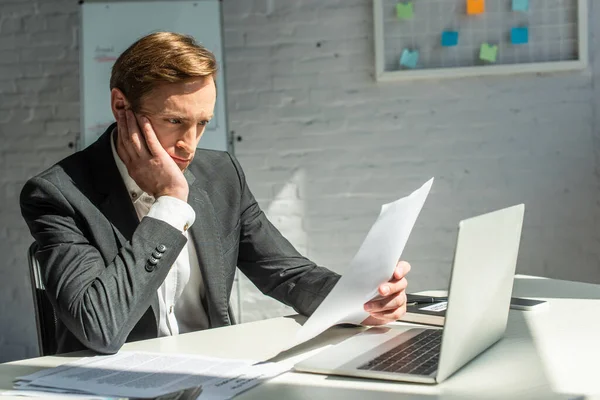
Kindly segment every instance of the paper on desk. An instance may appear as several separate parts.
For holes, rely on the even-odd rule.
[[[289,365],[278,363],[267,363],[257,364],[252,360],[235,360],[189,355],[173,355],[144,352],[121,352],[112,356],[98,356],[76,361],[57,368],[39,372],[28,376],[17,378],[14,385],[16,389],[85,394],[90,394],[120,397],[152,398],[194,386],[203,386],[203,391],[200,398],[215,399],[227,399],[268,379],[290,369]]]
[[[87,394],[83,394],[71,393],[62,391],[58,392],[39,391],[31,390],[10,390],[8,391],[0,392],[0,397],[29,397],[51,399],[61,399],[84,400],[111,400],[105,396],[100,396]]]
[[[249,389],[257,385],[266,380],[274,377],[292,369],[293,364],[286,362],[280,362],[276,363],[268,362],[264,363],[258,363],[246,368],[240,370],[230,378],[226,378],[217,380],[204,385],[202,394],[200,397],[201,400],[208,400],[229,399],[240,393]]]
[[[368,313],[364,311],[364,303],[372,299],[378,295],[378,288],[380,284],[389,280],[392,276],[396,265],[401,255],[418,216],[430,191],[433,182],[432,178],[420,188],[408,196],[391,203],[383,205],[379,216],[370,230],[347,270],[330,293],[300,329],[290,347],[295,346],[311,339],[335,324],[344,323],[351,323],[358,324],[368,317]]]

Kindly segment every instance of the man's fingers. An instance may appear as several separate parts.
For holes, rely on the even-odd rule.
[[[124,144],[124,136],[127,135],[127,131],[126,120],[124,117],[124,111],[122,110],[118,110],[117,113],[117,129],[119,134],[118,135],[117,141],[123,144]]]
[[[142,135],[139,128],[135,115],[132,110],[126,110],[126,117],[128,129],[129,136],[128,138],[132,144],[132,148],[138,156],[143,156],[146,152],[145,146],[142,139]]]
[[[394,278],[399,280],[400,279],[401,279],[409,273],[411,269],[411,265],[408,262],[404,261],[399,261],[395,269],[394,274]]]
[[[136,122],[139,129],[139,133],[137,136],[139,143],[140,155],[146,158],[152,157],[152,153],[150,152],[149,147],[146,140],[144,131],[145,129],[145,125],[144,121],[148,121],[146,117],[142,115],[143,116],[136,117]],[[148,124],[149,126],[149,122],[145,122]]]
[[[401,307],[405,305],[407,300],[405,292],[401,292],[393,296],[389,296],[383,299],[379,300],[374,300],[369,302],[365,304],[365,310],[371,313],[376,312],[374,313],[381,312],[387,310],[392,310]]]
[[[399,319],[406,314],[406,303],[404,305],[398,308],[391,310],[387,310],[380,312],[370,312],[370,316],[377,319],[384,320],[391,322]]]
[[[117,138],[116,149],[117,152],[120,158],[123,162],[126,166],[127,165],[131,162],[131,158],[128,153],[123,144],[122,139]]]
[[[143,115],[141,119],[142,123],[142,131],[149,151],[151,155],[156,156],[162,151],[164,151],[151,125],[149,120]]]
[[[117,126],[118,131],[117,138],[117,149],[118,153],[123,161],[127,165],[132,159],[136,155],[131,145],[131,142],[129,138],[128,126],[127,121],[126,114],[124,110],[118,111]],[[119,152],[119,148],[122,150]]]
[[[408,283],[406,278],[403,278],[399,280],[392,280],[383,284],[379,286],[379,291],[380,295],[385,296],[389,296],[404,290],[407,288]]]
[[[405,277],[411,270],[411,266],[408,262],[400,261],[397,264],[392,277],[389,281],[380,285],[378,289],[379,294],[384,297],[376,300],[372,300],[365,304],[365,311],[369,312],[370,316],[362,323],[369,325],[382,325],[400,319],[406,312],[406,302],[407,300],[405,291],[407,287],[408,283]]]

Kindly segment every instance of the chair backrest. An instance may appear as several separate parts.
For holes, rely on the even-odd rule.
[[[37,243],[34,241],[28,250],[28,256],[31,284],[33,296],[33,301],[35,312],[36,324],[38,340],[38,344],[41,356],[44,356],[56,354],[56,331],[57,317],[53,307],[48,298],[42,278],[39,263],[35,255],[38,248]]]

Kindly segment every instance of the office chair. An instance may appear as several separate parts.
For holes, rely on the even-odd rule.
[[[40,266],[35,254],[38,248],[37,242],[33,242],[28,250],[28,257],[31,283],[36,321],[38,344],[41,356],[44,356],[56,354],[56,334],[55,330],[57,322],[57,317],[53,307],[49,300],[45,290],[41,274]]]

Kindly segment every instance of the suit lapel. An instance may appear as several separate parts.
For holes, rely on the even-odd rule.
[[[139,221],[125,184],[121,177],[112,154],[110,142],[111,138],[111,134],[116,124],[112,124],[98,141],[93,144],[89,149],[94,167],[95,179],[97,190],[105,196],[99,205],[100,210],[114,226],[118,232],[117,236],[121,235],[120,240],[130,241]]]
[[[190,230],[192,240],[195,246],[206,292],[206,304],[211,327],[218,327],[230,324],[224,264],[220,232],[213,206],[206,192],[201,189],[195,177],[190,171],[186,170],[184,174],[189,183],[189,193],[188,202],[196,214],[196,219]]]
[[[106,198],[101,204],[100,207],[101,212],[106,216],[116,229],[123,237],[118,239],[122,240],[121,246],[126,242],[131,240],[134,232],[139,222],[137,215],[126,189],[115,187],[120,185],[115,185]]]

